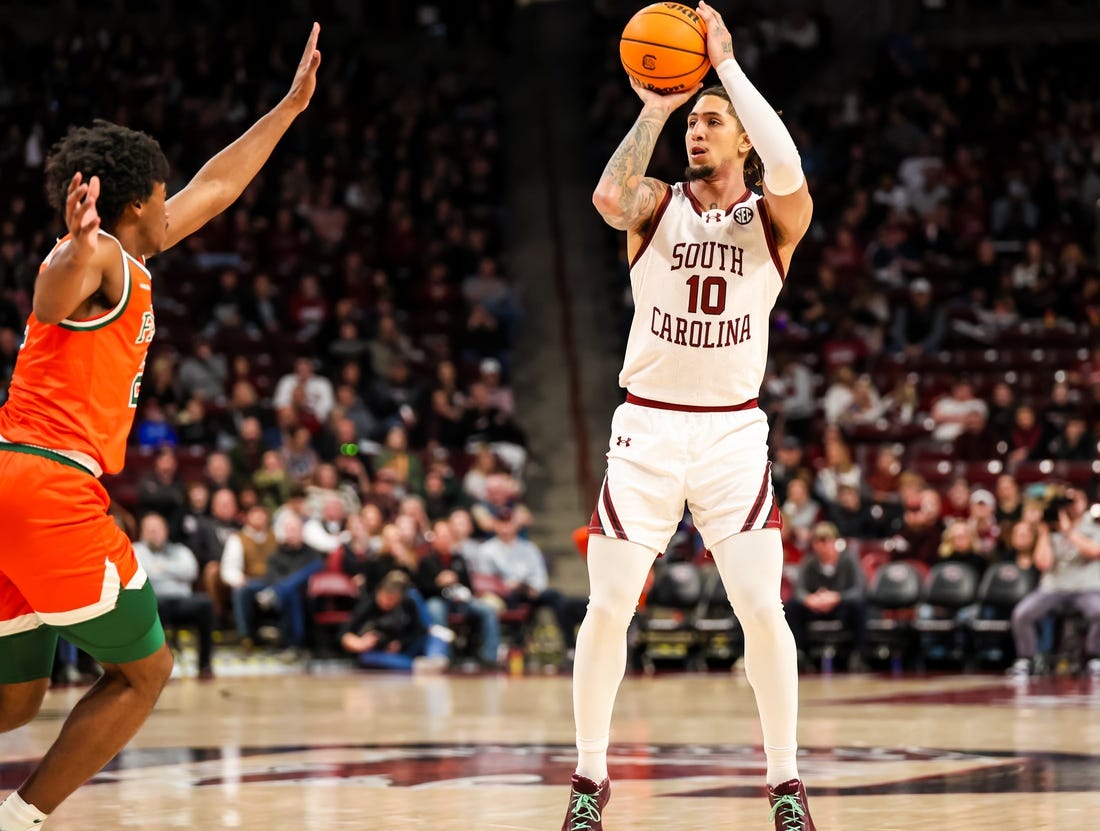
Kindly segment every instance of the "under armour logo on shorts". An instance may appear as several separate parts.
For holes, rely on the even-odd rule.
[[[616,446],[622,446],[629,447],[632,439],[629,437],[616,436]]]

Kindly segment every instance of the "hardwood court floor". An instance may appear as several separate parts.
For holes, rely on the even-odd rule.
[[[569,677],[421,677],[369,675],[294,676],[171,682],[149,724],[110,769],[84,788],[49,820],[50,831],[102,828],[174,829],[178,828],[293,829],[560,829],[574,757]],[[1065,679],[1019,686],[992,675],[894,679],[872,676],[804,678],[802,683],[801,765],[819,831],[946,831],[1078,829],[1100,828],[1100,684]],[[607,831],[653,829],[770,829],[760,789],[764,767],[751,693],[742,675],[630,677],[623,685],[613,731],[613,799],[604,816]],[[22,780],[28,762],[43,750],[82,690],[52,690],[39,722],[0,738],[0,789],[5,792]]]

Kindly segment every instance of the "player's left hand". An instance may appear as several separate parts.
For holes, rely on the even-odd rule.
[[[734,57],[734,53],[731,35],[720,14],[703,0],[699,1],[698,12],[706,25],[706,35],[708,56],[713,67],[718,67],[724,60]]]
[[[316,49],[320,30],[319,23],[314,22],[307,43],[290,88],[286,98],[295,108],[297,112],[305,111],[316,88],[316,75],[321,59],[321,53]]]

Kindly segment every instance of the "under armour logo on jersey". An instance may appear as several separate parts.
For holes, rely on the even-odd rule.
[[[708,224],[712,222],[722,222],[725,216],[724,212],[717,210],[709,211],[704,215],[705,224]]]
[[[737,208],[733,213],[733,217],[738,224],[745,225],[752,221],[754,214],[753,209],[748,206],[742,206]]]
[[[616,436],[616,446],[622,446],[629,447],[631,443],[631,437]]]

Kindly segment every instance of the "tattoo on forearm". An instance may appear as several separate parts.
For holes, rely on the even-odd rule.
[[[610,159],[603,172],[603,178],[610,181],[620,189],[619,207],[624,216],[636,215],[645,207],[643,203],[656,199],[651,183],[645,181],[645,173],[665,120],[660,115],[643,112]]]

